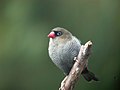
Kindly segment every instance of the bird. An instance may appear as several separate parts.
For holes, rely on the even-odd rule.
[[[71,69],[75,62],[74,58],[78,56],[80,49],[81,45],[81,41],[74,36],[73,37],[72,33],[67,30],[67,29],[59,27],[55,27],[57,28],[53,28],[49,34],[48,33],[48,37],[51,39],[49,39],[49,43],[48,50],[49,56],[54,64],[60,69],[61,69],[66,76],[70,74],[69,73]],[[88,82],[94,80],[94,81],[98,81],[98,79],[95,75],[95,74],[88,70],[87,64],[86,64],[81,74],[82,74],[82,75]]]

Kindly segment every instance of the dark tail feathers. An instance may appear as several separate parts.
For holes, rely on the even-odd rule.
[[[83,76],[88,82],[92,80],[97,81],[99,81],[97,77],[96,78],[95,74],[87,70],[89,69],[85,68],[82,72],[81,74],[83,75]]]

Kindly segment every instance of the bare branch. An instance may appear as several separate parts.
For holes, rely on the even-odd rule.
[[[90,41],[89,40],[86,44],[81,46],[80,51],[78,55],[75,59],[76,61],[73,66],[68,76],[67,75],[61,83],[61,88],[60,86],[59,90],[73,90],[74,87],[76,82],[78,81],[79,77],[83,70],[87,62],[90,55],[91,51],[92,42]]]

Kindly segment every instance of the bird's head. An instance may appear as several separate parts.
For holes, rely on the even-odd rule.
[[[63,28],[58,27],[53,29],[52,30],[48,35],[49,38],[56,39],[61,41],[62,39],[62,41],[67,40],[73,39],[72,38],[72,34],[67,30]]]

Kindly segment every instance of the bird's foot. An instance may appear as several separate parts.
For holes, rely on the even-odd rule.
[[[79,63],[78,59],[76,58],[78,57],[74,57],[74,61],[75,61]]]
[[[77,59],[77,57],[74,57],[74,61],[78,60]]]

